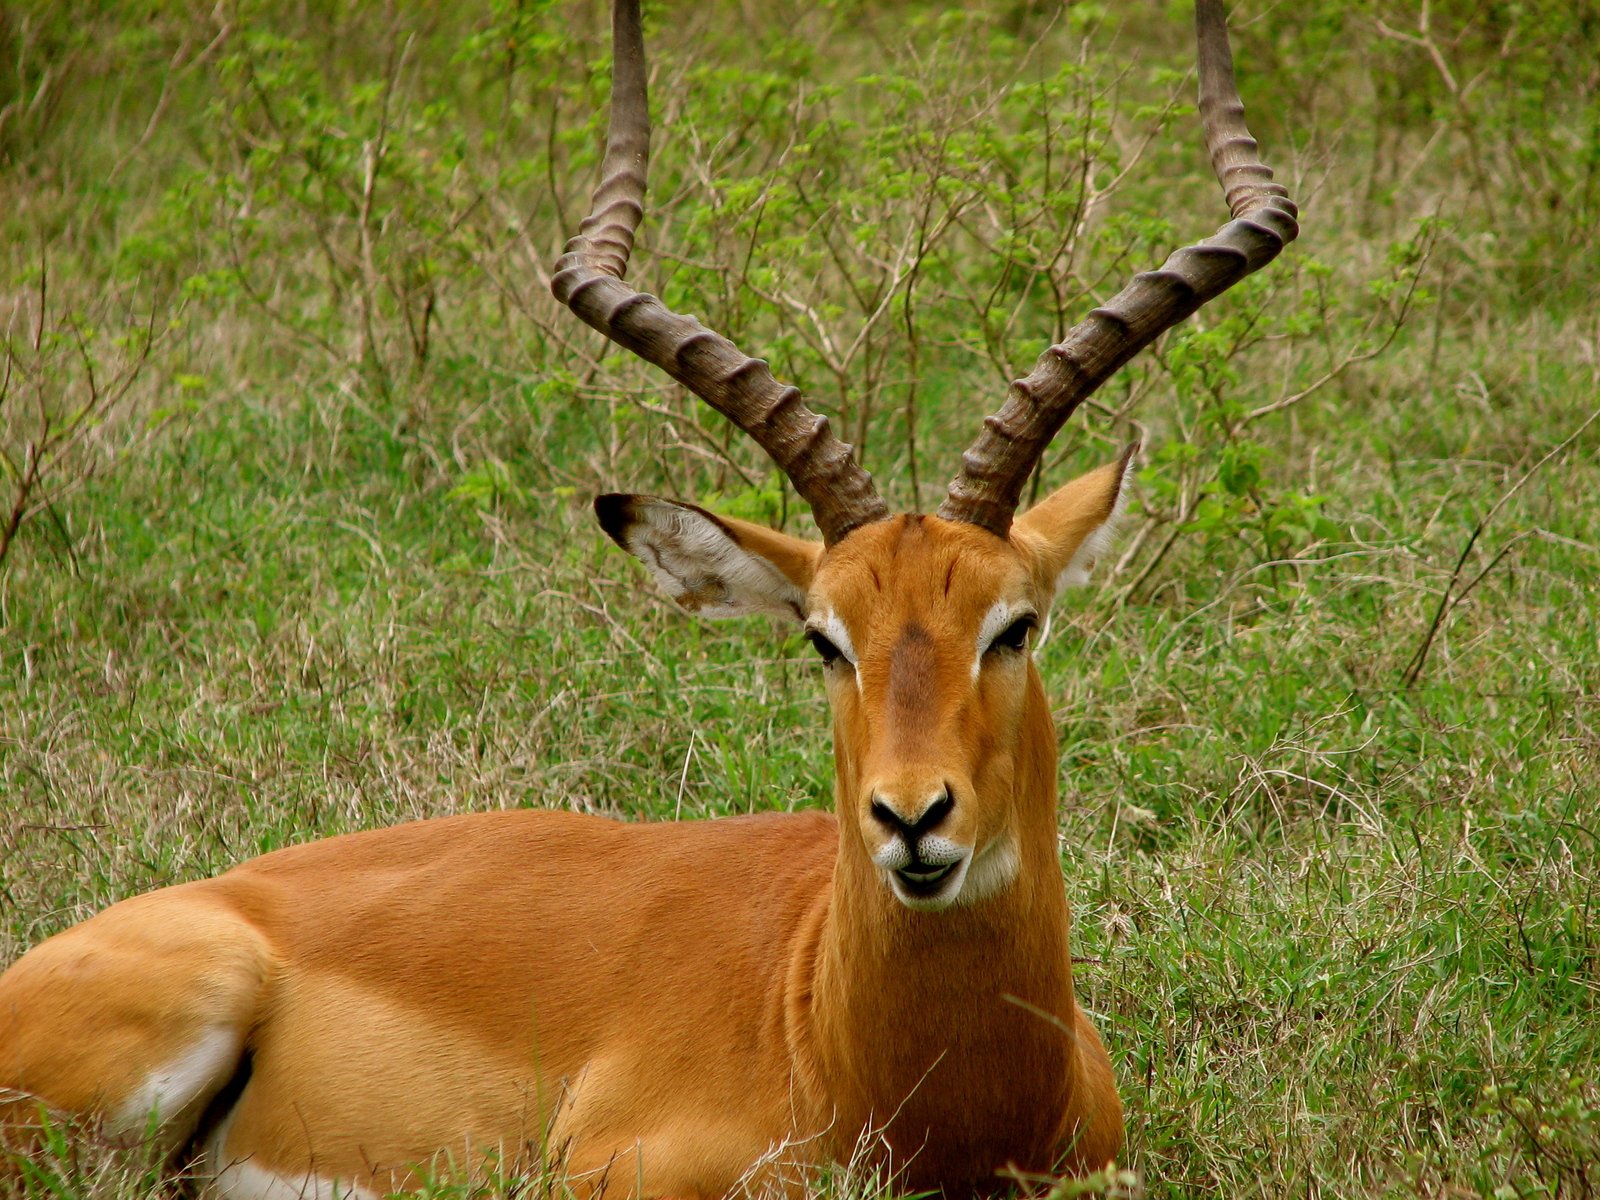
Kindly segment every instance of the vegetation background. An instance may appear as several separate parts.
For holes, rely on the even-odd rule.
[[[0,16],[0,962],[112,901],[296,841],[460,810],[537,804],[657,820],[829,805],[828,719],[810,654],[789,628],[697,623],[672,611],[592,524],[587,501],[604,489],[661,492],[804,531],[809,521],[759,454],[670,382],[601,344],[548,298],[548,266],[588,200],[606,113],[607,22],[594,0],[487,0],[477,5],[24,0]],[[1600,1189],[1600,958],[1597,773],[1600,762],[1600,8],[1591,0],[1240,0],[1234,38],[1251,125],[1304,208],[1304,238],[1275,266],[1163,339],[1064,431],[1041,478],[1053,485],[1141,435],[1146,462],[1119,561],[1065,607],[1039,657],[1061,726],[1062,861],[1076,913],[1081,990],[1107,1035],[1129,1109],[1128,1163],[1150,1196],[1590,1196]],[[1132,273],[1221,224],[1224,209],[1197,147],[1187,3],[721,1],[652,6],[656,167],[636,279],[772,359],[856,443],[893,504],[932,508],[978,422],[1045,344]],[[165,1186],[125,1164],[72,1156],[41,1179],[41,1195],[143,1197]]]

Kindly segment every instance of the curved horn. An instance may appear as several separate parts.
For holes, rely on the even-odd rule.
[[[1209,239],[1176,251],[1160,269],[1137,275],[1120,293],[1073,328],[1062,343],[1047,348],[1029,375],[1012,383],[1005,405],[984,420],[984,429],[966,454],[938,515],[984,527],[1005,538],[1025,482],[1058,430],[1080,403],[1151,341],[1248,275],[1269,263],[1298,233],[1298,208],[1259,157],[1257,145],[1244,124],[1221,0],[1196,0],[1199,89],[1205,144],[1234,219]]]
[[[765,361],[746,356],[730,340],[622,281],[641,219],[648,167],[650,129],[647,104],[647,74],[638,0],[615,0],[613,11],[614,62],[607,148],[592,210],[556,264],[551,288],[558,300],[610,340],[659,367],[751,436],[774,460],[809,506],[826,542],[835,544],[854,528],[889,515],[868,474],[855,462],[851,447],[832,435],[826,418],[809,410],[795,387],[778,383]]]

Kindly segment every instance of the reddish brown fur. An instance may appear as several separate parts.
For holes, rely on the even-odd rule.
[[[820,972],[819,990],[833,999],[822,1010],[850,1016],[817,1040],[835,1059],[822,1067],[850,1130],[883,1118],[884,1095],[908,1096],[886,1132],[914,1187],[984,1178],[1005,1162],[1042,1169],[1073,1143],[1073,1163],[1099,1165],[1115,1155],[1121,1140],[1120,1111],[1104,1050],[1075,1003],[1067,946],[1070,918],[1056,857],[1055,736],[1039,677],[1030,662],[1019,664],[1022,681],[986,670],[975,689],[969,683],[976,628],[994,598],[1010,594],[1048,608],[1048,561],[1030,562],[1010,545],[974,527],[902,517],[858,532],[825,560],[812,591],[842,611],[862,615],[854,632],[862,686],[832,685],[839,800],[844,846],[834,884],[834,942]],[[954,823],[982,844],[1010,832],[1016,835],[1023,864],[1015,886],[987,903],[929,914],[908,911],[890,896],[868,861],[863,834],[873,791],[920,797],[949,781],[956,786]],[[868,562],[895,581],[894,602],[876,604]],[[929,1023],[945,1036],[929,1038],[915,1014],[939,1014]],[[1110,514],[1110,498],[1095,507],[1101,524]]]
[[[1008,1165],[1034,1171],[1096,1167],[1119,1152],[1122,1117],[1105,1051],[1075,1001],[1068,945],[1070,917],[1057,857],[1055,738],[1041,680],[1026,655],[995,655],[972,680],[978,627],[996,598],[1046,610],[1056,576],[1084,536],[1108,518],[1123,473],[1117,466],[1080,480],[1073,503],[1045,502],[1009,542],[974,527],[905,516],[862,528],[828,551],[736,521],[724,531],[848,624],[860,676],[830,668],[839,818],[807,814],[637,826],[559,812],[474,814],[311,843],[252,860],[222,876],[133,898],[38,946],[0,977],[0,1083],[87,1120],[110,1112],[212,1027],[239,1031],[251,1069],[229,1117],[225,1159],[288,1176],[312,1174],[382,1189],[416,1183],[413,1166],[495,1150],[513,1164],[546,1157],[610,1193],[718,1197],[742,1185],[793,1190],[812,1163],[850,1160],[862,1146],[913,1188],[989,1189]],[[913,911],[897,900],[869,856],[881,831],[869,811],[873,796],[915,797],[948,785],[956,802],[942,829],[976,847],[1014,846],[1016,875],[990,896],[937,911]],[[229,1067],[163,1133],[173,1147],[185,1140]],[[19,1103],[0,1116],[20,1128],[36,1109]]]

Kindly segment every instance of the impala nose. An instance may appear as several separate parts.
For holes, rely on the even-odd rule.
[[[926,834],[934,830],[954,809],[954,800],[947,785],[926,801],[914,815],[908,816],[880,794],[874,793],[870,806],[871,816],[887,830],[903,839],[909,852],[915,859],[919,840]]]
[[[871,820],[889,833],[889,838],[872,856],[878,867],[892,874],[892,884],[902,900],[932,901],[941,896],[952,878],[958,878],[968,855],[954,839],[939,832],[956,807],[950,786],[946,784],[909,813],[882,793],[874,792],[869,807]]]

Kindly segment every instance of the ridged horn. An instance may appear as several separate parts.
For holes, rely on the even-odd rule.
[[[965,454],[939,516],[981,526],[1005,538],[1026,481],[1054,436],[1074,410],[1116,371],[1161,334],[1276,257],[1298,234],[1297,207],[1260,158],[1257,145],[1245,126],[1221,0],[1195,0],[1200,108],[1206,146],[1233,218],[1212,237],[1174,252],[1161,268],[1137,275],[1123,290],[1073,328],[1064,341],[1045,350],[1029,375],[1012,383],[1005,405],[984,420],[981,434]]]
[[[552,282],[553,294],[580,318],[620,346],[659,367],[752,437],[771,457],[809,506],[826,542],[835,544],[853,529],[889,515],[868,474],[856,461],[851,448],[832,434],[827,419],[806,407],[797,388],[777,381],[765,361],[744,355],[729,339],[623,282],[635,236],[642,219],[648,167],[650,131],[647,97],[647,71],[638,0],[615,0],[613,7],[614,60],[609,128],[601,181],[594,195],[592,210],[558,260]]]

